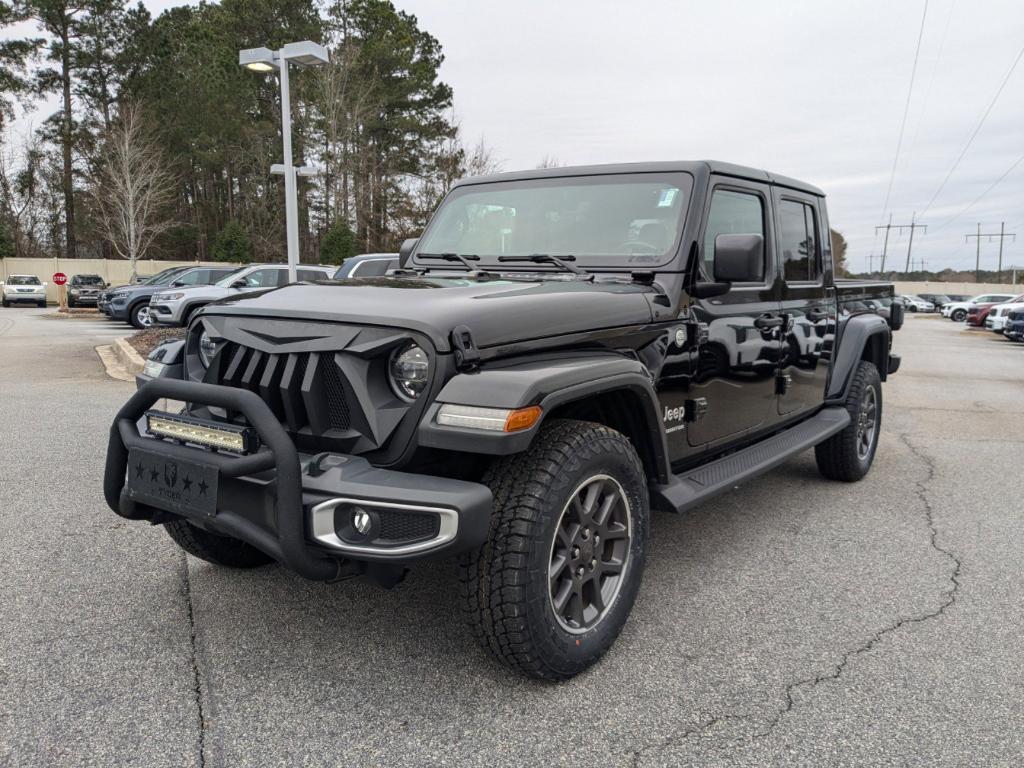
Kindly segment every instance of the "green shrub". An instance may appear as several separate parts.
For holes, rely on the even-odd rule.
[[[343,221],[336,221],[322,238],[320,248],[320,263],[340,265],[348,258],[357,254],[355,236],[348,224]]]
[[[217,234],[211,248],[211,256],[216,261],[240,263],[248,263],[252,261],[253,249],[249,236],[244,227],[239,222],[231,221]]]

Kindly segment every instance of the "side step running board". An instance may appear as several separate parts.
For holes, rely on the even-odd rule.
[[[667,485],[651,485],[651,505],[655,508],[681,512],[717,494],[730,489],[738,483],[769,471],[794,455],[814,446],[845,428],[850,423],[850,415],[844,407],[828,407],[809,419],[771,437],[722,458],[672,477]]]

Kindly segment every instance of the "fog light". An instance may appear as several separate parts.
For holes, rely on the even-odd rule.
[[[364,509],[360,507],[354,507],[352,514],[352,524],[355,530],[362,535],[366,535],[371,529],[373,521],[371,515]]]

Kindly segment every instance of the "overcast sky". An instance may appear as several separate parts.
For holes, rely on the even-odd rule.
[[[997,231],[1002,220],[1019,238],[1005,245],[1004,263],[1024,264],[1024,59],[1018,64],[966,154],[930,207],[929,203],[954,164],[1024,44],[1024,4],[1019,0],[929,0],[903,141],[888,207],[884,207],[910,82],[925,0],[830,2],[794,0],[771,2],[692,2],[688,0],[518,0],[513,4],[472,0],[394,0],[440,40],[446,57],[441,76],[454,88],[457,114],[469,144],[482,135],[508,170],[533,167],[549,155],[564,165],[630,161],[710,158],[757,166],[814,183],[827,192],[832,224],[848,238],[853,269],[866,269],[869,253],[881,254],[883,237],[873,229],[893,215],[893,223],[908,223],[914,211],[929,230],[915,234],[914,259],[924,258],[927,267],[974,267],[974,244],[963,241],[980,220],[984,231]],[[894,232],[889,241],[890,264],[905,262],[907,237]],[[982,241],[982,264],[994,269],[998,243]],[[1013,170],[969,210],[965,209],[1016,163]],[[177,3],[152,0],[146,3],[154,13]]]

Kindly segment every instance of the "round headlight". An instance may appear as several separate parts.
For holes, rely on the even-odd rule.
[[[198,352],[200,360],[204,368],[209,367],[221,344],[221,340],[215,340],[209,335],[208,331],[204,329],[201,333],[198,344]]]
[[[423,392],[429,382],[429,359],[425,351],[413,342],[395,350],[390,357],[388,369],[390,383],[395,394],[401,399],[407,402],[412,402]]]

